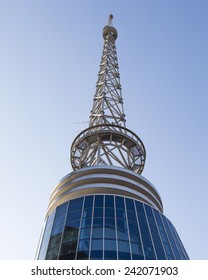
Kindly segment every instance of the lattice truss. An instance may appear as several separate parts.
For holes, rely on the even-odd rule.
[[[93,108],[91,112],[90,121],[90,126],[93,126],[103,124],[113,124],[123,126],[125,126],[125,117],[123,107],[123,101],[121,91],[120,79],[116,48],[115,43],[115,38],[113,34],[109,28],[109,32],[106,34],[104,44],[99,73],[98,74],[98,80],[96,86],[96,92],[94,98]]]
[[[138,173],[142,173],[145,161],[145,148],[139,137],[131,131],[125,127],[125,117],[123,107],[123,101],[121,91],[120,78],[115,41],[117,37],[117,30],[112,25],[112,17],[110,14],[109,23],[103,30],[104,44],[97,84],[93,104],[93,108],[91,112],[89,127],[83,131],[77,136],[72,144],[71,151],[71,161],[73,169],[77,170],[84,167],[96,165],[113,165],[118,166],[132,170]]]
[[[75,170],[78,169],[89,166],[98,165],[111,165],[118,166],[132,170],[138,173],[142,172],[144,166],[145,156],[145,149],[143,144],[138,136],[128,129],[123,127],[117,127],[113,125],[101,125],[86,129],[79,134],[72,145],[72,165]],[[76,145],[75,150],[73,147]]]

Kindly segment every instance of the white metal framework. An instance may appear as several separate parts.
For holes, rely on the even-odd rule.
[[[93,107],[91,111],[89,127],[80,133],[75,139],[71,147],[71,158],[72,168],[75,170],[88,166],[99,165],[114,165],[129,169],[141,174],[144,167],[145,159],[145,148],[140,138],[126,127],[125,122],[126,122],[123,107],[123,100],[121,92],[121,88],[119,71],[115,41],[117,38],[117,31],[112,25],[112,14],[109,17],[108,25],[104,27],[103,32],[104,44],[97,84],[96,85],[96,91],[94,97]]]

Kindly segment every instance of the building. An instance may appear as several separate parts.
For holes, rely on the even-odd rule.
[[[148,180],[141,176],[144,167],[146,154],[144,145],[138,136],[126,127],[126,122],[123,107],[123,103],[115,42],[117,38],[117,31],[112,25],[112,15],[110,15],[108,23],[103,30],[104,45],[95,93],[90,118],[89,127],[80,133],[73,142],[71,148],[71,163],[74,171],[63,178],[52,192],[44,226],[39,245],[36,258],[41,259],[83,260],[90,259],[149,259],[188,259],[188,256],[180,239],[173,225],[163,214],[163,207],[161,198],[157,190]]]

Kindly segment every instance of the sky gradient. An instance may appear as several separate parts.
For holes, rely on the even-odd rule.
[[[117,49],[127,127],[136,133],[142,140],[146,148],[147,156],[145,167],[142,175],[150,181],[160,193],[164,207],[164,213],[175,226],[191,259],[208,259],[208,243],[207,239],[208,225],[207,213],[208,181],[208,109],[208,52],[208,16],[208,1],[204,0],[138,0],[110,1],[82,0],[29,0],[3,0],[0,4],[0,114],[1,140],[0,151],[1,229],[0,236],[2,241],[0,255],[0,259],[34,259],[51,192],[61,178],[72,171],[69,161],[70,146],[74,138],[80,131],[88,126],[89,116],[93,100],[103,45],[102,30],[107,23],[109,12],[114,15],[113,25],[118,30]]]

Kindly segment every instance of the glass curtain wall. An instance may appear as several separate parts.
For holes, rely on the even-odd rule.
[[[151,206],[136,200],[125,197],[112,195],[88,195],[88,196],[77,198],[69,201],[59,206],[48,218],[42,240],[38,255],[38,259],[49,259],[53,260],[60,259],[64,260],[69,259],[85,260],[88,259],[92,260],[96,259],[114,260],[118,259],[123,260],[162,259],[167,259],[171,260],[178,259],[189,259],[180,239],[172,223],[162,214]]]

